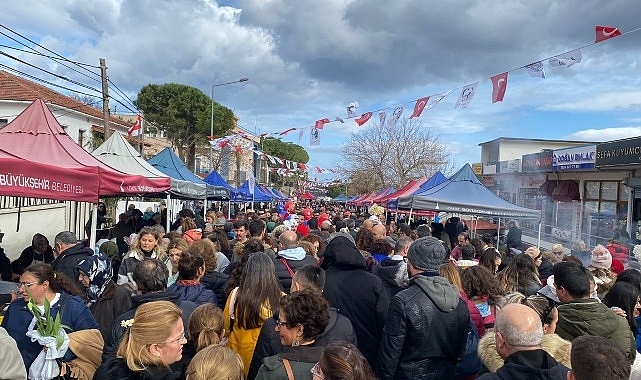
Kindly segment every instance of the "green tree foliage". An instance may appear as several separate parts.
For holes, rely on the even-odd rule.
[[[296,162],[306,164],[309,160],[309,156],[306,150],[302,146],[289,142],[284,142],[279,139],[269,137],[262,141],[262,149],[266,154]]]
[[[211,99],[199,89],[181,84],[169,83],[160,85],[150,84],[143,87],[140,91],[135,102],[137,108],[143,112],[145,120],[153,124],[158,128],[165,131],[166,135],[178,149],[180,157],[184,159],[189,169],[194,170],[196,145],[207,145],[210,133],[211,113]],[[224,136],[235,124],[233,111],[216,103],[214,103],[214,137]]]
[[[302,146],[289,142],[284,142],[279,139],[268,137],[263,140],[262,145],[262,151],[269,155],[299,163],[306,164],[309,160],[309,156],[306,150]],[[281,186],[291,186],[298,187],[298,182],[302,179],[298,175],[287,177],[281,176],[274,172],[271,176],[271,182],[278,184]],[[269,163],[269,167],[277,167],[279,166]],[[303,181],[307,179],[307,173],[304,173]]]

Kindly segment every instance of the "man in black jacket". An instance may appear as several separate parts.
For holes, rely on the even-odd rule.
[[[135,313],[138,307],[143,304],[149,302],[162,300],[171,302],[175,304],[181,309],[184,327],[187,328],[190,315],[197,305],[189,301],[181,301],[180,297],[180,293],[166,293],[168,274],[167,266],[158,259],[146,258],[137,264],[132,274],[133,279],[136,283],[137,287],[137,293],[132,296],[132,309],[115,318],[111,331],[106,340],[104,346],[102,358],[103,363],[115,358],[121,338],[129,327],[126,322],[134,318]]]
[[[330,241],[325,250],[322,267],[326,270],[326,284],[324,290],[324,294],[331,306],[336,308],[344,315],[349,318],[354,328],[358,341],[357,347],[370,363],[375,363],[377,353],[389,305],[389,296],[380,278],[365,270],[366,264],[365,260],[353,241],[351,235],[344,233],[336,233]]]
[[[85,288],[79,280],[79,273],[77,269],[79,262],[94,254],[93,249],[86,247],[84,247],[82,243],[79,243],[75,233],[68,231],[64,231],[57,234],[54,239],[54,253],[55,259],[51,264],[55,272],[62,273],[75,283],[81,289]]]
[[[280,335],[275,330],[277,320],[275,316],[265,321],[261,329],[253,355],[249,370],[248,380],[254,379],[263,363],[263,359],[280,353],[284,350],[280,340]],[[353,327],[349,319],[343,315],[339,313],[337,309],[330,307],[329,311],[330,319],[325,331],[315,340],[314,345],[320,346],[324,346],[331,342],[340,341],[345,341],[357,345],[357,340]],[[295,273],[292,283],[291,293],[307,289],[322,292],[325,285],[325,271],[316,264],[301,266]]]
[[[397,293],[391,301],[376,363],[380,379],[454,379],[457,361],[464,351],[470,322],[470,317],[466,304],[460,297],[458,290],[444,278],[438,275],[438,267],[447,259],[444,245],[436,238],[430,236],[417,239],[411,244],[407,254],[408,261],[407,265],[411,283],[408,288]]]
[[[539,315],[534,310],[527,306],[519,304],[508,304],[498,312],[495,325],[496,350],[504,360],[504,365],[498,369],[496,373],[487,373],[477,379],[479,380],[522,379],[539,379],[562,380],[567,379],[568,368],[560,364],[540,346],[543,335],[543,331]]]

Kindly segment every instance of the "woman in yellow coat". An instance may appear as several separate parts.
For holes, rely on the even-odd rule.
[[[273,261],[269,256],[261,252],[250,254],[239,286],[232,291],[228,299],[223,312],[225,324],[225,331],[229,331],[229,337],[228,346],[240,355],[243,361],[246,376],[261,328],[265,320],[274,316],[274,308],[278,306],[280,298],[283,294],[278,280],[276,276]]]

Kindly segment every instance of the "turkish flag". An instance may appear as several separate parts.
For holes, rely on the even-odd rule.
[[[139,136],[142,132],[142,119],[140,115],[139,115],[136,121],[130,128],[128,131],[128,136],[133,137]]]
[[[492,98],[492,103],[502,102],[506,91],[508,78],[508,72],[500,74],[490,77],[493,85]]]
[[[424,109],[429,99],[429,97],[423,97],[425,98],[418,99],[415,104],[414,110],[412,114],[409,118],[412,119],[410,118],[420,117],[420,116]]]
[[[372,112],[369,112],[362,114],[359,118],[355,119],[355,122],[360,126],[361,126],[369,121],[373,114]]]
[[[595,43],[598,43],[611,38],[622,35],[618,28],[614,27],[606,26],[596,26],[595,29],[595,33],[596,37],[595,39]]]
[[[315,123],[315,128],[321,130],[324,128],[324,124],[327,123],[328,123],[331,121],[327,118],[322,118],[324,119],[317,120]]]

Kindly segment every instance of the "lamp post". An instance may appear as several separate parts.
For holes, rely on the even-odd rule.
[[[211,114],[210,135],[210,139],[213,139],[214,133],[214,91],[215,87],[224,86],[248,81],[250,79],[243,77],[238,80],[229,82],[214,84],[211,85]],[[210,172],[214,171],[213,170],[213,147],[210,141]]]

